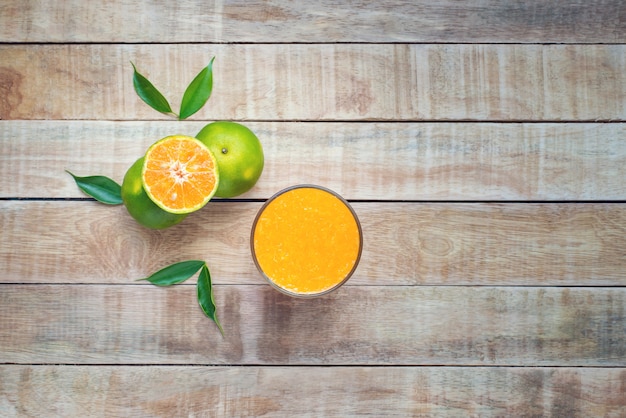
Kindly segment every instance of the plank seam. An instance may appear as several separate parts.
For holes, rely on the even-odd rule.
[[[171,42],[158,41],[152,42],[92,41],[49,41],[51,42],[31,41],[18,42],[12,41],[0,41],[0,45],[40,46],[53,45],[250,45],[254,46],[261,45],[496,45],[519,46],[534,45],[538,46],[559,45],[601,46],[605,45],[612,46],[619,46],[626,45],[626,43],[620,41],[592,42],[583,42],[579,41],[565,42],[525,42],[513,41],[509,42],[505,41],[479,42],[447,41],[333,41],[326,42],[314,41],[265,41],[255,42],[245,41],[241,42],[233,41],[187,41],[183,42],[179,41]]]
[[[626,119],[536,119],[507,119],[503,120],[497,119],[422,119],[382,118],[350,119],[250,119],[230,118],[229,121],[244,123],[298,123],[375,124],[383,123],[388,124],[477,124],[566,124],[574,125],[577,124],[621,124],[626,123]],[[0,118],[0,122],[96,122],[162,122],[166,123],[175,121],[175,119],[161,118],[123,119],[94,119],[90,118],[74,119],[4,119]],[[191,119],[184,122],[206,123],[214,121],[207,119]]]
[[[576,200],[494,200],[441,200],[401,199],[383,199],[379,200],[375,199],[345,199],[351,203],[396,203],[437,204],[626,204],[626,199]],[[7,197],[0,197],[0,201],[23,201],[27,202],[34,201],[47,202],[96,202],[94,198],[72,197],[27,197],[9,196]],[[266,198],[234,198],[230,199],[224,198],[216,198],[211,200],[212,203],[261,203],[266,202]]]
[[[394,284],[382,285],[360,284],[347,284],[346,288],[420,288],[469,288],[484,289],[488,288],[493,289],[511,288],[530,289],[544,289],[548,288],[561,289],[588,289],[609,290],[626,289],[626,285],[577,285],[524,285],[514,284],[492,285],[462,284]],[[0,287],[7,286],[66,286],[74,287],[81,286],[118,286],[122,287],[131,286],[141,286],[154,288],[155,286],[149,283],[141,283],[131,282],[123,283],[95,282],[91,283],[81,282],[0,282]],[[248,283],[244,284],[230,283],[214,283],[213,286],[220,287],[266,287],[269,289],[270,284],[262,283]],[[191,283],[181,283],[174,285],[177,287],[196,287],[196,282]]]
[[[468,368],[477,369],[481,368],[490,369],[504,368],[521,369],[589,369],[626,369],[626,365],[622,366],[608,365],[595,365],[591,366],[579,365],[510,365],[506,364],[498,365],[483,365],[471,364],[465,365],[434,363],[432,364],[394,364],[390,365],[384,364],[339,364],[294,364],[232,363],[225,364],[215,363],[183,363],[179,364],[175,363],[26,363],[9,362],[5,363],[0,363],[0,366],[23,366],[46,367],[117,367],[121,366],[128,367],[175,367],[179,368],[198,367],[215,367],[226,368],[237,367],[290,368],[376,368]]]

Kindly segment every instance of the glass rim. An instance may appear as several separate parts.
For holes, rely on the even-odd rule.
[[[286,295],[299,298],[313,298],[327,295],[345,284],[354,273],[359,265],[363,247],[363,235],[360,221],[355,211],[348,201],[336,192],[326,187],[314,184],[308,184],[304,183],[290,186],[282,189],[266,200],[257,213],[253,222],[250,235],[250,247],[253,261],[257,269],[268,283],[275,289]],[[262,269],[258,261],[254,245],[254,240],[256,228],[259,219],[265,210],[275,199],[284,194],[293,190],[307,188],[317,189],[328,193],[340,200],[345,207],[349,209],[354,219],[357,226],[359,241],[358,252],[351,270],[337,283],[331,287],[322,291],[314,293],[299,293],[288,290],[275,283]]]

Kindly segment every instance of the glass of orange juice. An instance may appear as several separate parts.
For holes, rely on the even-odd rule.
[[[274,288],[287,295],[299,297],[312,297],[324,295],[336,289],[346,282],[355,271],[360,260],[363,239],[360,223],[356,214],[348,202],[332,190],[319,186],[306,184],[289,187],[277,193],[262,206],[253,223],[251,234],[251,248],[253,260],[260,272]]]

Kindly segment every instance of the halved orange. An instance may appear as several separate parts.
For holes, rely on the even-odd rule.
[[[219,185],[219,173],[215,157],[209,149],[200,141],[192,137],[181,135],[172,135],[159,140],[150,147],[146,153],[142,173],[142,183],[147,194],[156,205],[168,212],[178,214],[190,213],[203,207],[213,196]]]

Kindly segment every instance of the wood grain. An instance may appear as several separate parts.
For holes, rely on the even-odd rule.
[[[622,145],[626,140],[626,124],[622,123],[539,123],[382,123],[246,122],[263,142],[266,162],[263,177],[251,191],[240,197],[266,199],[278,191],[293,184],[308,183],[326,185],[349,199],[378,200],[568,200],[623,200],[626,196],[626,151]],[[75,198],[84,196],[64,170],[68,169],[79,175],[105,175],[121,183],[127,168],[158,139],[176,132],[194,136],[207,122],[166,122],[54,121],[0,121],[0,198]]]
[[[495,0],[485,0],[469,3],[444,0],[435,3],[425,0],[407,2],[398,0],[342,2],[326,1],[313,3],[301,0],[287,2],[196,0],[183,2],[118,0],[109,2],[105,8],[100,4],[75,0],[54,0],[45,2],[5,0],[0,7],[0,41],[7,42],[145,42],[278,42],[496,42],[623,43],[626,39],[623,4],[618,0],[599,0],[592,2],[565,0],[546,2],[503,2]]]
[[[131,60],[171,100],[174,110],[178,108],[184,88],[214,55],[215,84],[209,104],[192,117],[196,119],[277,120],[365,120],[426,121],[430,120],[529,121],[613,121],[626,119],[626,45],[532,45],[316,44],[204,45],[200,44],[152,45],[89,44],[69,45],[0,45],[1,119],[64,119],[145,120],[166,118],[141,102],[133,90]]]
[[[626,414],[626,373],[624,369],[588,368],[390,367],[189,367],[164,366],[144,367],[26,366],[0,366],[0,414],[7,416],[89,416],[170,417],[183,415],[196,416],[235,416],[239,417],[282,416],[314,417],[325,416],[476,416],[487,417],[516,416],[619,417]]]
[[[283,295],[267,285],[214,285],[214,294],[218,315],[225,331],[225,338],[197,306],[195,285],[184,285],[162,288],[150,285],[5,285],[0,286],[0,350],[3,362],[30,364],[175,364],[234,365],[447,365],[550,366],[626,366],[626,288],[469,287],[347,286],[326,297],[310,300],[298,299]]]
[[[355,416],[626,417],[626,286],[626,11],[623,0],[475,1],[381,0],[377,2],[230,0],[145,1],[3,0],[0,5],[0,417]],[[83,197],[64,168],[81,175],[102,174],[120,181],[128,166],[156,139],[177,132],[194,135],[208,120],[241,120],[261,136],[266,152],[266,168],[258,187],[238,201],[214,201],[180,225],[162,232],[140,228],[121,207],[106,207]],[[335,189],[352,201],[364,227],[365,247],[358,271],[344,287],[322,299],[303,300],[282,296],[263,281],[252,263],[248,244],[252,220],[264,200],[283,187],[298,183],[318,183]],[[215,56],[213,97],[189,122],[177,122],[146,107],[133,91],[131,60],[178,108],[185,86]],[[198,307],[194,280],[162,289],[136,280],[172,262],[194,258],[208,261],[224,337]]]
[[[352,203],[362,223],[364,238],[363,254],[358,269],[347,285],[526,285],[623,286],[626,264],[626,208],[621,204],[530,204],[360,203]],[[149,230],[138,225],[121,206],[111,207],[94,202],[34,201],[0,201],[0,265],[4,266],[0,283],[130,283],[171,263],[187,259],[200,259],[209,262],[215,284],[264,283],[252,262],[249,247],[250,228],[261,203],[231,202],[211,202],[204,209],[189,216],[183,223],[163,231]]]

